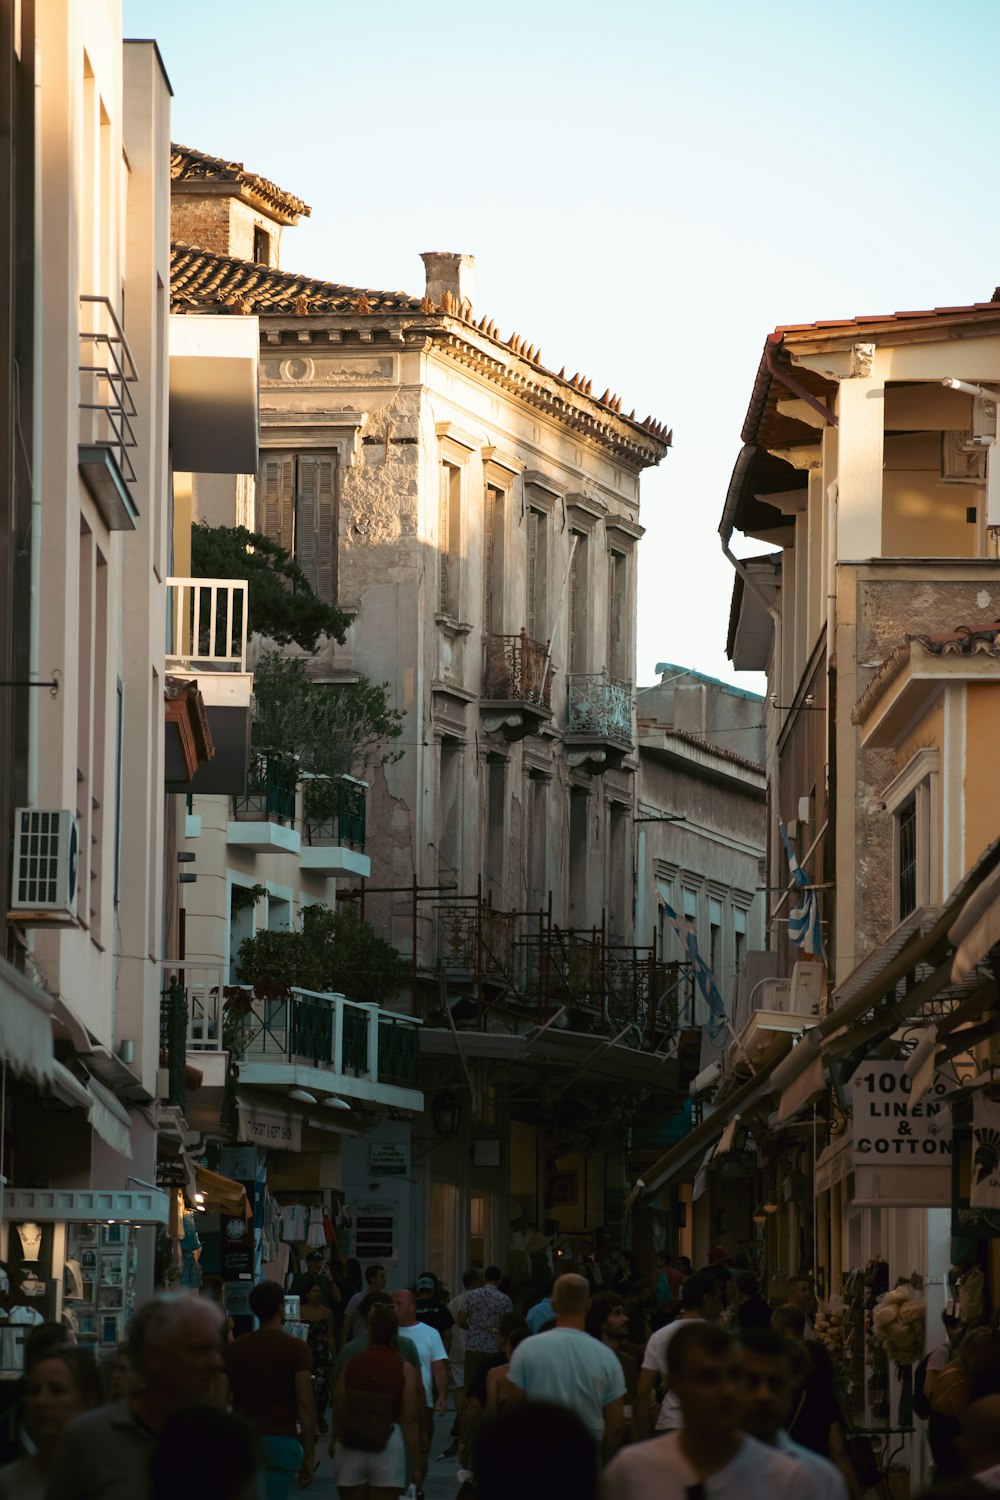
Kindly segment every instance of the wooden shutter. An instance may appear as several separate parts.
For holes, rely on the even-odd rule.
[[[337,541],[335,456],[326,454],[302,454],[297,459],[298,475],[295,518],[296,560],[317,596],[327,603],[334,604],[336,591],[336,545]]]
[[[259,493],[260,504],[258,508],[262,533],[293,555],[294,550],[295,461],[292,454],[276,454],[265,457],[261,469]]]
[[[528,509],[527,547],[527,611],[526,630],[528,637],[534,640],[543,639],[540,632],[536,606],[537,595],[538,546],[541,517],[537,511]]]
[[[487,487],[484,496],[484,598],[483,619],[484,629],[488,632],[501,633],[503,628],[503,563],[504,503],[503,492],[493,487]]]
[[[451,604],[450,591],[449,545],[450,537],[450,472],[448,464],[442,464],[440,470],[438,542],[439,550],[439,608],[442,613],[448,613]]]
[[[579,616],[580,612],[579,581],[583,540],[582,536],[577,538],[570,569],[568,611],[569,631],[569,670],[575,672],[581,670],[580,662],[582,647]]]

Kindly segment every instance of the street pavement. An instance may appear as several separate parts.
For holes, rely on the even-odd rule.
[[[450,1433],[454,1418],[454,1410],[449,1410],[444,1417],[435,1419],[435,1433],[432,1445],[428,1473],[423,1492],[426,1500],[454,1500],[458,1490],[458,1465],[456,1460],[437,1461],[437,1454],[443,1451],[451,1442]],[[303,1494],[311,1500],[335,1500],[337,1490],[332,1477],[332,1465],[327,1453],[328,1435],[323,1434],[319,1436],[317,1452],[322,1455],[319,1469],[313,1482]]]

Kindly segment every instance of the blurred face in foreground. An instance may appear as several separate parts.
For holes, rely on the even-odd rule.
[[[685,1352],[682,1371],[670,1374],[670,1385],[682,1408],[684,1429],[703,1434],[715,1431],[721,1436],[731,1435],[740,1425],[744,1408],[744,1387],[741,1353],[735,1348],[722,1354],[711,1354],[694,1345]]]
[[[762,1441],[771,1444],[787,1420],[791,1406],[794,1383],[791,1360],[785,1355],[766,1356],[747,1350],[743,1357],[745,1411],[742,1423],[743,1429]]]
[[[27,1428],[37,1446],[42,1449],[52,1446],[57,1442],[67,1424],[85,1409],[85,1403],[69,1368],[57,1355],[37,1362],[32,1367],[27,1382],[25,1417]]]

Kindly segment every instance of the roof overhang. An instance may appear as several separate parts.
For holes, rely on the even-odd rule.
[[[996,684],[1000,678],[1000,661],[995,654],[940,654],[927,649],[917,637],[910,637],[886,661],[852,711],[852,721],[860,727],[862,748],[895,749],[934,702],[949,683],[990,682]]]
[[[174,470],[203,473],[256,474],[258,465],[259,430],[258,419],[258,380],[259,324],[256,316],[200,314],[196,317],[175,314],[170,316],[169,359],[170,436]]]
[[[673,1055],[649,1052],[623,1045],[617,1040],[550,1026],[518,1034],[456,1031],[450,1028],[424,1027],[421,1032],[421,1057],[465,1057],[501,1062],[517,1068],[546,1067],[565,1070],[573,1078],[580,1073],[582,1083],[591,1088],[602,1084],[645,1088],[655,1093],[678,1094],[676,1061]]]

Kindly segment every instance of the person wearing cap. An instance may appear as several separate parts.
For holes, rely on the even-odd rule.
[[[446,1351],[450,1351],[451,1335],[455,1320],[446,1303],[442,1300],[440,1283],[431,1272],[424,1272],[415,1282],[416,1315],[419,1322],[435,1329],[440,1335]]]
[[[329,1267],[325,1260],[322,1250],[317,1248],[310,1251],[306,1258],[306,1270],[294,1277],[290,1290],[292,1295],[297,1295],[304,1301],[311,1287],[318,1285],[320,1289],[321,1304],[325,1307],[332,1310],[334,1303],[339,1303],[341,1299],[340,1289],[334,1281]]]
[[[499,1289],[503,1272],[496,1265],[486,1268],[484,1285],[469,1292],[459,1313],[458,1322],[466,1331],[465,1384],[467,1389],[475,1375],[477,1366],[490,1356],[499,1353],[497,1330],[500,1318],[514,1310],[511,1299]]]

